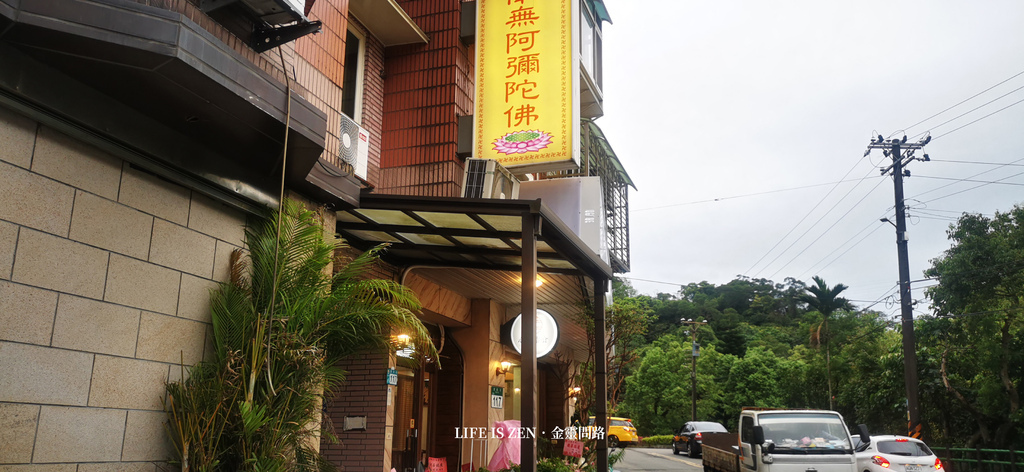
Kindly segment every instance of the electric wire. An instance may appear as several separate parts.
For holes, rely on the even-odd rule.
[[[862,178],[858,180],[858,184],[852,187],[828,210],[803,233],[798,237],[785,249],[781,252],[771,261],[753,275],[757,276],[787,252],[808,233],[809,229],[814,227],[842,202],[844,199],[858,187],[860,182],[867,178],[873,171],[873,169]],[[745,272],[750,273],[762,261],[783,242],[820,206],[836,187],[833,187],[825,196],[818,200],[814,207],[803,216],[798,222]],[[862,157],[847,171],[842,180],[865,159]]]
[[[985,165],[1004,166],[1024,166],[1024,164],[1006,163],[981,162],[977,161],[948,160],[942,159],[930,159],[930,162],[940,162],[951,163],[970,164]]]
[[[1009,81],[1019,76],[1024,75],[1024,71],[1021,71],[1008,78],[977,93],[976,94],[941,111],[910,126],[904,129],[911,129],[923,123],[965,103]]]
[[[1020,103],[1024,102],[1024,98],[993,112],[972,121],[951,130],[939,135],[932,138],[932,141],[934,141],[970,125],[978,122],[989,117],[1005,110]]]
[[[819,264],[824,261],[851,241],[858,237],[859,235],[873,226],[878,226],[877,221],[870,222],[831,252],[827,254],[818,261],[810,266],[809,268],[798,276],[798,279],[804,276]],[[820,272],[821,269],[818,269],[814,272]]]
[[[866,176],[860,179],[853,179],[807,185],[802,186],[778,189],[752,193],[692,201],[637,209],[630,209],[631,213],[675,207],[705,203],[709,203],[741,198],[757,196],[796,190],[800,190],[829,185],[852,182],[859,182],[864,180],[868,180],[875,177]]]
[[[788,262],[778,269],[770,276],[767,278],[772,279],[777,274],[793,262],[802,255],[823,237],[869,196],[875,191],[884,180],[881,180],[873,187],[859,200],[852,206],[831,225],[815,239],[802,250],[798,253]],[[814,227],[817,223],[811,226]]]
[[[1020,175],[1024,175],[1024,172],[1021,172],[990,183],[984,183],[946,195],[927,200],[923,203],[928,203],[969,191],[982,187],[1007,179],[1019,176]]]
[[[939,180],[943,180],[961,182],[977,183],[994,184],[1002,185],[1019,186],[1024,186],[1024,183],[1005,182],[999,181],[990,181],[967,179],[959,179],[951,177],[928,176],[926,175],[916,175],[916,173],[913,177],[919,178]]]
[[[820,272],[839,260],[848,252],[863,242],[875,232],[882,228],[882,225],[873,222],[875,228],[866,234],[859,240],[826,264],[823,266],[816,269],[815,272]],[[846,243],[843,244],[810,267],[813,268],[823,261],[836,251],[843,247]],[[798,277],[802,277],[811,271],[807,270]],[[866,229],[871,226],[871,224],[864,228]]]
[[[1021,86],[989,101],[974,108],[941,123],[937,125],[931,127],[932,129],[940,127],[958,119],[973,112],[990,104],[1003,98],[1020,90],[1024,89],[1024,86]],[[915,137],[925,134],[921,133],[913,137],[917,138]]]
[[[971,175],[960,180],[974,179],[974,178],[994,171],[1006,166],[1012,165],[1024,160],[1024,157],[1011,162]],[[914,199],[918,200],[922,196],[954,185],[959,182],[951,182],[951,183],[931,189],[907,199],[909,200]],[[934,201],[935,199],[927,201]],[[922,203],[926,203],[923,200]]]

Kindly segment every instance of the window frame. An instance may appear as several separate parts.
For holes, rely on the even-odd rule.
[[[351,34],[358,40],[358,48],[356,51],[355,75],[353,84],[354,88],[352,101],[353,109],[350,118],[358,124],[362,125],[362,118],[364,87],[366,63],[366,34],[357,29],[350,26],[347,30],[346,35]],[[344,96],[344,87],[348,83],[347,76],[350,66],[346,59],[345,69],[342,81],[342,92]],[[346,39],[345,55],[347,60],[349,44],[347,36]],[[345,114],[343,101],[341,112]]]

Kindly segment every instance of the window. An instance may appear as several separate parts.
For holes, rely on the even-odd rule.
[[[754,425],[753,422],[753,418],[749,416],[744,416],[741,420],[741,442],[748,443],[752,443],[754,438],[753,429]]]
[[[344,65],[344,73],[342,87],[342,112],[351,118],[357,123],[361,123],[363,84],[363,79],[365,64],[365,37],[356,31],[349,29],[346,35]]]
[[[877,445],[878,452],[882,453],[899,455],[913,457],[930,456],[934,454],[930,450],[925,444],[912,441],[879,441]]]
[[[586,0],[580,0],[580,48],[581,62],[583,67],[587,72],[594,83],[599,89],[602,88],[602,75],[601,71],[602,67],[601,59],[602,41],[602,35],[600,26],[593,13],[588,6]]]

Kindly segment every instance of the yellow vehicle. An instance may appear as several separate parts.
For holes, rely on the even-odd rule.
[[[636,429],[633,425],[631,419],[619,417],[608,417],[610,425],[606,430],[606,435],[609,447],[624,447],[627,445],[635,445],[639,443],[639,437]],[[594,426],[595,418],[591,417],[589,423],[590,426]]]

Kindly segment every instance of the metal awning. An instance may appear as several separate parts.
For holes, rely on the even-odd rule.
[[[349,0],[349,11],[386,47],[409,44],[420,44],[429,42],[427,36],[395,0]]]
[[[531,214],[541,219],[537,233],[537,272],[588,276],[595,279],[609,280],[612,276],[611,268],[562,222],[559,217],[539,200],[470,199],[443,197],[421,197],[363,194],[359,207],[337,212],[337,230],[351,246],[364,250],[383,243],[391,245],[382,257],[386,262],[399,266],[420,265],[515,271],[522,271],[523,214]]]
[[[391,245],[381,258],[400,267],[424,265],[468,269],[488,269],[520,272],[520,308],[522,315],[522,386],[533,386],[533,394],[522,393],[522,428],[534,429],[538,415],[536,336],[537,289],[535,285],[539,272],[587,276],[594,280],[594,323],[596,332],[605,333],[604,297],[608,282],[613,276],[611,268],[539,200],[468,199],[445,197],[419,197],[363,194],[358,208],[337,212],[337,230],[354,248],[365,249],[383,243]],[[595,377],[596,391],[607,391],[605,336],[595,336]],[[521,440],[522,472],[537,471],[536,439],[525,435]],[[607,441],[601,438],[597,445],[597,466],[600,471],[607,467]],[[600,425],[607,420],[606,404],[598,402],[593,406]]]

